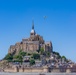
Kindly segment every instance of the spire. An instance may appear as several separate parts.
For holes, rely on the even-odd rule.
[[[34,21],[32,21],[32,28],[31,33],[35,35],[36,34],[34,28]]]
[[[32,29],[34,29],[34,21],[32,21]]]

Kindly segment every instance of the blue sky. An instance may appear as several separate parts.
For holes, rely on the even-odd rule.
[[[52,41],[53,45],[54,52],[55,51],[56,51],[60,53],[61,55],[65,55],[67,58],[72,60],[76,62],[76,1],[74,0],[0,0],[0,59],[2,59],[8,52],[8,48],[9,50],[10,45],[14,45],[17,42],[19,42],[23,39],[21,38],[25,38],[29,37],[32,25],[32,19],[34,19],[35,28],[36,32],[44,37],[45,41]],[[47,16],[46,20],[45,18],[44,20],[43,16]]]

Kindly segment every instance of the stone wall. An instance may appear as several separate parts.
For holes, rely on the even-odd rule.
[[[48,69],[42,68],[20,68],[14,67],[16,68],[12,68],[4,69],[4,72],[24,72],[28,73],[32,72],[36,73],[34,72],[39,73],[44,72],[48,72]]]
[[[4,69],[4,72],[17,72],[17,69],[13,68],[8,68]]]
[[[4,69],[4,72],[20,72],[33,73],[43,73],[41,72],[45,73],[49,73],[47,72],[54,73],[71,73],[71,69],[68,68],[68,70],[67,68],[65,72],[61,72],[60,69],[56,68],[54,70],[53,68],[50,72],[48,68],[21,68],[13,67],[15,68],[10,68]]]

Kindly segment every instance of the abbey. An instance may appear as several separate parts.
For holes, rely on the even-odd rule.
[[[50,42],[45,42],[42,36],[39,35],[35,32],[34,27],[34,22],[32,25],[32,29],[30,33],[30,37],[28,38],[26,38],[22,39],[22,41],[15,44],[16,45],[11,45],[8,51],[8,53],[16,53],[16,54],[21,50],[23,50],[25,52],[37,52],[37,49],[38,51],[41,47],[42,48],[46,51],[52,52],[52,42],[48,41]]]

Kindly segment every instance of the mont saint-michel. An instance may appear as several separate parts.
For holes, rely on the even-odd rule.
[[[57,52],[53,51],[53,49],[52,42],[50,41],[46,42],[41,35],[37,34],[34,27],[34,23],[33,22],[32,27],[30,34],[30,37],[28,38],[21,39],[23,40],[20,42],[18,42],[13,45],[11,45],[8,51],[8,53],[4,58],[4,59],[0,61],[0,71],[7,72],[17,72],[36,73],[34,72],[38,73],[42,73],[40,72],[47,73],[69,73],[76,72],[76,64],[70,60],[65,57],[66,56],[62,56]]]

